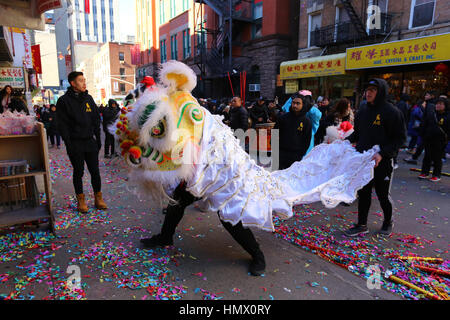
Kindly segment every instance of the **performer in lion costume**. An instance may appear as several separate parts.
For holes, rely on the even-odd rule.
[[[230,128],[223,124],[221,116],[213,115],[199,104],[190,92],[196,87],[196,75],[188,66],[176,61],[170,61],[162,65],[159,76],[161,82],[157,84],[148,76],[134,92],[128,106],[123,109],[114,129],[121,144],[122,154],[130,167],[129,179],[139,193],[148,197],[156,204],[168,204],[161,233],[140,241],[147,247],[171,245],[176,226],[183,216],[185,208],[199,199],[206,210],[217,212],[224,227],[233,237],[252,257],[249,270],[252,275],[261,275],[265,268],[264,256],[249,226],[274,232],[273,213],[284,219],[290,218],[293,214],[292,206],[320,201],[329,209],[343,202],[349,203],[355,200],[357,191],[372,180],[374,163],[371,158],[378,151],[376,147],[364,153],[358,153],[346,140],[317,146],[300,162],[296,162],[289,169],[271,172],[257,165],[244,150]]]

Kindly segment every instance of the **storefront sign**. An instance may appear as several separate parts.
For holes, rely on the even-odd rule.
[[[3,86],[9,85],[13,87],[14,88],[23,88],[25,87],[25,83],[23,69],[19,67],[0,67],[0,87],[5,87]]]
[[[394,66],[403,65],[444,61],[450,60],[450,33],[440,35],[425,37],[408,40],[390,42],[382,44],[359,47],[351,48],[347,49],[346,69],[349,70],[369,68]]]
[[[292,61],[283,62],[280,67],[281,80],[315,77],[331,76],[345,74],[345,53],[343,54],[339,54],[324,56]]]
[[[54,9],[61,8],[62,6],[61,0],[38,0],[36,5],[38,10],[39,14],[41,14],[47,11]]]
[[[285,83],[285,93],[287,94],[291,94],[295,93],[299,91],[299,85],[298,80],[286,80]]]

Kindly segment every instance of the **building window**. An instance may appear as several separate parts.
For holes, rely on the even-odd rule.
[[[162,63],[166,62],[167,61],[166,48],[166,40],[161,40],[160,43],[161,62]]]
[[[81,31],[80,14],[80,8],[79,1],[77,0],[75,2],[76,21],[77,36],[77,40],[81,41]]]
[[[207,34],[205,29],[206,21],[206,20],[199,24],[198,26],[199,32],[197,32],[197,54],[198,56],[201,52],[201,50],[206,49],[207,45]]]
[[[114,28],[114,15],[113,0],[109,0],[109,4],[110,22],[110,36],[111,42],[113,42],[115,37]]]
[[[252,27],[252,37],[253,39],[258,38],[262,36],[262,27],[263,7],[263,2],[258,2],[260,3],[253,3],[253,17],[254,23]]]
[[[120,92],[123,93],[126,91],[125,83],[121,83],[119,84],[120,90]]]
[[[173,60],[177,60],[178,58],[177,41],[177,36],[176,34],[171,36],[171,59]]]
[[[170,0],[170,17],[172,18],[176,16],[176,0]]]
[[[88,39],[89,39],[90,30],[89,19],[89,14],[85,13],[85,33]]]
[[[165,15],[164,0],[160,0],[159,4],[160,8],[160,22],[161,24],[165,23]]]
[[[94,41],[98,42],[98,29],[97,12],[97,2],[95,1],[94,0],[92,4],[93,8],[93,18],[94,32],[94,36],[96,40]]]
[[[258,2],[260,3],[255,3],[253,6],[253,19],[259,19],[263,17],[263,2]]]
[[[103,0],[101,0],[101,10],[102,28],[102,42],[105,43],[107,42],[106,31],[106,20],[105,5],[105,1]]]
[[[119,52],[119,61],[124,61],[124,53],[123,52]]]
[[[125,80],[125,68],[120,68],[119,71],[120,71],[120,75],[122,80]]]
[[[183,0],[183,12],[189,9],[189,0]]]
[[[409,28],[414,28],[426,26],[431,25],[433,22],[435,7],[435,0],[411,0],[411,10]]]
[[[322,22],[322,14],[317,14],[315,15],[309,15],[309,24],[308,31],[309,29],[308,38],[308,47],[313,46],[315,46],[318,40],[318,36],[320,35],[320,31],[319,30],[321,26]]]
[[[183,31],[183,59],[190,57],[191,48],[190,39],[190,29],[187,29]]]

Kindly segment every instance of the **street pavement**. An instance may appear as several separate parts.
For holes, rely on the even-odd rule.
[[[110,209],[104,212],[92,209],[86,216],[77,213],[71,178],[71,169],[64,149],[50,149],[55,214],[57,222],[57,237],[44,233],[37,245],[31,246],[30,233],[45,232],[45,227],[29,227],[3,231],[0,235],[0,296],[21,299],[96,299],[107,300],[124,299],[137,300],[170,299],[200,300],[204,299],[245,300],[311,300],[315,299],[360,300],[384,299],[393,300],[408,298],[407,294],[394,293],[384,287],[379,289],[368,286],[367,279],[338,265],[295,243],[295,239],[302,239],[311,243],[333,243],[336,250],[336,244],[345,243],[350,250],[353,245],[356,258],[362,251],[361,242],[348,242],[341,231],[356,221],[356,203],[327,210],[320,203],[296,208],[296,217],[287,221],[277,221],[277,233],[253,230],[266,256],[267,267],[264,277],[251,277],[247,271],[249,257],[223,228],[215,212],[199,212],[194,206],[189,207],[176,232],[173,247],[153,250],[143,250],[138,239],[159,233],[164,216],[149,202],[134,195],[126,181],[126,168],[120,158],[100,159],[104,197]],[[441,183],[417,180],[418,173],[409,171],[412,166],[401,161],[407,156],[403,151],[399,157],[399,167],[395,172],[392,191],[395,225],[394,234],[388,239],[378,238],[375,233],[381,227],[382,215],[375,194],[369,218],[370,234],[361,239],[370,244],[370,249],[381,253],[404,250],[428,257],[441,257],[448,260],[450,203],[450,177],[443,176]],[[80,270],[81,290],[69,290],[66,281],[73,273],[72,268]],[[93,208],[93,197],[86,168],[84,182],[89,207]],[[386,261],[369,257],[370,263],[386,265]],[[443,171],[450,172],[450,166],[446,162]]]

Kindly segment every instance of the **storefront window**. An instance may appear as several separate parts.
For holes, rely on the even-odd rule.
[[[434,91],[438,94],[446,94],[448,90],[448,78],[445,76],[437,74],[434,70],[428,70],[424,71],[415,71],[400,73],[390,73],[370,75],[370,78],[381,78],[386,80],[390,86],[389,93],[398,101],[402,93],[408,94],[414,102],[424,97],[426,91]]]

